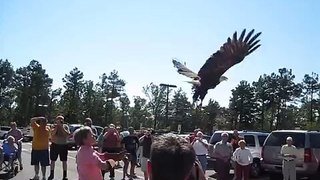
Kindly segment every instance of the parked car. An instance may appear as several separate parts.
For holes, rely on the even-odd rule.
[[[286,144],[286,138],[290,136],[293,138],[293,144],[297,147],[298,155],[296,159],[296,166],[297,176],[305,177],[309,177],[310,179],[319,180],[320,178],[320,132],[311,131],[303,130],[278,130],[272,132],[267,138],[264,144],[262,151],[262,167],[265,171],[269,173],[270,178],[275,178],[276,180],[279,176],[281,179],[282,169],[282,158],[280,155],[282,145]]]
[[[5,139],[6,136],[8,132],[11,128],[12,127],[6,126],[0,126],[0,138],[1,140]]]
[[[93,127],[95,127],[97,131],[97,135],[95,136],[98,136],[102,133],[104,128],[100,126],[93,125]]]
[[[260,176],[262,172],[261,164],[260,159],[261,161],[261,152],[265,139],[268,137],[269,133],[250,131],[239,131],[239,136],[243,138],[246,142],[247,147],[250,151],[253,157],[253,162],[251,166],[251,176],[255,178]],[[225,132],[229,134],[229,138],[228,142],[230,142],[233,137],[233,131],[220,131],[216,131],[212,136],[210,139],[210,144],[214,145],[218,142],[221,141],[221,133]],[[208,161],[209,165],[214,167],[215,169],[215,162],[216,160],[214,158],[208,157]]]

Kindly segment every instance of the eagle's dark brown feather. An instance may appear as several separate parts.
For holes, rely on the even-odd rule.
[[[245,57],[260,47],[259,40],[256,39],[261,35],[261,31],[253,36],[255,30],[251,30],[245,37],[246,30],[244,28],[238,40],[236,31],[233,35],[233,38],[228,38],[226,43],[223,44],[219,50],[209,57],[209,58],[206,62],[202,67],[198,73],[200,80],[201,85],[196,87],[195,86],[193,98],[195,101],[199,99],[202,101],[207,93],[208,90],[216,87],[220,83],[219,79],[227,70],[236,64],[242,62]]]

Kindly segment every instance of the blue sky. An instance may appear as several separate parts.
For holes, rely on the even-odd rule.
[[[234,31],[240,31],[244,28],[262,31],[260,48],[248,57],[242,63],[231,68],[225,74],[230,80],[219,85],[216,89],[209,91],[205,101],[211,98],[216,100],[223,106],[228,106],[231,90],[242,80],[253,81],[258,79],[260,74],[275,72],[282,67],[292,68],[298,82],[302,80],[304,74],[314,72],[319,73],[320,63],[318,55],[319,51],[320,33],[319,13],[320,1],[315,0],[305,1],[279,0],[259,1],[255,0],[237,1],[227,0],[223,1],[213,0],[193,1],[189,0],[174,0],[151,1],[143,0],[105,1],[57,0],[53,1],[19,0],[0,1],[0,58],[10,60],[15,68],[27,65],[32,58],[40,61],[50,76],[54,79],[53,87],[63,87],[62,79],[73,67],[78,67],[84,74],[85,79],[97,81],[100,75],[105,72],[108,74],[114,69],[118,70],[121,78],[127,81],[126,90],[129,96],[142,95],[142,87],[151,82],[158,84],[163,83],[175,84],[187,92],[191,100],[191,93],[190,86],[184,82],[186,78],[176,73],[171,61],[173,57],[187,63],[188,67],[197,72],[209,56],[219,48]]]

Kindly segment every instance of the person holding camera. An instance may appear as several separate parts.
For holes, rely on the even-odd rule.
[[[209,145],[206,139],[203,138],[203,133],[200,131],[198,131],[195,138],[193,139],[192,143],[191,143],[195,151],[197,159],[200,161],[201,166],[204,173],[204,175],[207,168],[207,161],[208,147]]]
[[[140,144],[142,148],[141,168],[141,169],[144,174],[144,179],[147,180],[148,180],[149,175],[148,174],[147,167],[147,163],[150,158],[151,146],[154,138],[153,137],[154,131],[150,129],[148,129],[145,134],[139,140]]]
[[[60,115],[56,117],[56,120],[54,125],[51,131],[51,140],[52,142],[50,148],[50,155],[51,165],[50,163],[51,168],[50,175],[47,180],[51,180],[54,179],[54,175],[55,163],[59,155],[63,166],[63,180],[67,180],[67,162],[68,150],[67,139],[70,135],[69,127],[65,124],[64,123],[64,117]]]

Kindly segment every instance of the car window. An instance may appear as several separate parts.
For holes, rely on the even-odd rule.
[[[311,135],[310,133],[310,138],[311,148],[320,148],[320,134],[318,133],[312,133]]]
[[[258,138],[260,147],[261,145],[262,147],[264,143],[266,138],[268,137],[265,135],[259,135]]]
[[[255,139],[253,135],[244,135],[244,139],[248,147],[255,147]]]
[[[286,138],[290,136],[291,137],[293,138],[293,144],[298,148],[304,148],[305,146],[305,133],[287,132],[272,132],[268,138],[267,138],[265,146],[281,146],[285,144],[286,144]]]
[[[210,144],[215,144],[220,141],[221,141],[221,133],[214,133],[210,139]]]
[[[82,126],[71,126],[69,127],[70,133],[72,133],[76,130]]]

